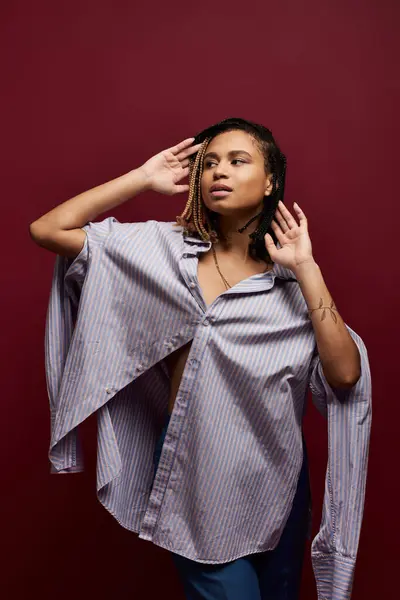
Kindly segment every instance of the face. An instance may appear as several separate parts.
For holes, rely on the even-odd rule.
[[[219,134],[213,138],[207,147],[204,159],[201,183],[201,192],[203,201],[207,208],[222,215],[233,215],[237,213],[247,214],[261,210],[265,195],[270,195],[272,188],[272,176],[265,174],[264,157],[253,137],[243,130],[236,130]],[[216,183],[230,187],[232,191],[224,194],[220,192],[213,194],[210,189]]]

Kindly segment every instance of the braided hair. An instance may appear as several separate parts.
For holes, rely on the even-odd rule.
[[[283,203],[286,168],[286,158],[280,150],[269,129],[259,124],[240,118],[228,118],[207,128],[196,135],[193,145],[202,143],[200,149],[193,155],[189,156],[189,195],[185,208],[181,215],[177,216],[175,226],[182,226],[186,235],[194,235],[205,241],[216,242],[223,238],[222,233],[218,231],[218,222],[219,214],[207,208],[202,200],[200,186],[203,169],[203,159],[209,142],[220,133],[239,129],[247,132],[253,137],[264,157],[264,166],[266,174],[272,174],[272,193],[264,198],[262,211],[254,217],[243,227],[239,231],[243,230],[261,214],[260,222],[256,230],[250,235],[249,254],[252,258],[264,260],[269,264],[273,264],[265,245],[264,237],[268,232],[276,244],[277,239],[271,225],[280,199]]]

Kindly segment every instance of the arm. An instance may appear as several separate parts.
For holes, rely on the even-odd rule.
[[[97,216],[121,204],[127,200],[148,189],[149,184],[143,171],[139,168],[110,181],[84,192],[64,202],[47,213],[34,222],[30,224],[30,232],[32,239],[39,245],[62,256],[74,257],[78,255],[82,248],[85,240],[85,233],[82,227],[87,223],[94,220]]]
[[[319,531],[312,543],[311,553],[319,600],[350,600],[364,506],[371,420],[371,378],[366,348],[361,338],[345,325],[336,310],[319,268],[314,260],[308,230],[307,217],[295,202],[294,207],[300,222],[300,226],[281,201],[275,214],[277,220],[270,223],[281,247],[277,249],[270,233],[265,236],[266,246],[272,259],[295,273],[309,310],[317,339],[318,354],[313,362],[310,385],[317,400],[317,405],[328,418],[328,462],[325,481],[325,490],[321,524]],[[337,386],[350,389],[338,391]]]
[[[367,350],[363,340],[348,326],[349,332],[357,346],[361,356],[361,378],[351,389],[343,390],[333,389],[326,380],[319,357],[315,357],[311,374],[310,385],[315,406],[327,418],[328,432],[328,458],[325,479],[325,488],[320,525],[311,547],[311,558],[318,591],[318,600],[350,600],[362,525],[367,478],[370,434],[372,417],[372,396],[371,377]]]
[[[110,210],[143,191],[151,190],[170,195],[189,191],[189,185],[182,184],[178,185],[178,181],[189,174],[189,156],[197,152],[202,144],[192,145],[194,138],[188,138],[178,144],[159,153],[152,157],[139,168],[76,196],[66,201],[41,217],[30,225],[30,233],[33,240],[39,245],[60,255],[71,257],[76,257],[82,249],[85,241],[85,232],[82,227],[95,219],[98,215]]]
[[[307,304],[314,329],[318,350],[324,374],[329,384],[335,388],[351,388],[357,383],[361,374],[361,363],[360,354],[354,341],[336,308],[331,295],[325,283],[320,269],[315,261],[312,259],[298,266],[294,271]]]
[[[313,258],[311,241],[308,232],[308,220],[296,202],[293,206],[301,223],[299,224],[280,200],[275,216],[277,221],[271,221],[271,226],[282,248],[277,249],[270,233],[265,236],[266,247],[273,261],[291,270],[295,274],[308,307],[314,330],[323,372],[329,384],[334,388],[352,388],[359,379],[361,374],[361,361],[358,349],[336,309],[331,296],[325,284],[319,267]]]

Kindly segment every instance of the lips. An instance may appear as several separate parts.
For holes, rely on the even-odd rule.
[[[232,191],[232,188],[223,184],[215,184],[210,188],[210,192],[217,191]]]

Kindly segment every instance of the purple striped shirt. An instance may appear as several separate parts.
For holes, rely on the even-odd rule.
[[[95,411],[98,419],[97,462],[97,492],[99,500],[122,526],[165,549],[202,563],[224,563],[245,555],[275,549],[289,515],[302,463],[302,424],[309,387],[316,407],[327,419],[329,445],[322,521],[311,552],[319,600],[350,599],[364,504],[371,418],[371,382],[367,351],[361,338],[347,326],[361,354],[362,376],[351,390],[334,390],[325,379],[307,306],[294,273],[276,264],[272,271],[251,276],[224,292],[207,308],[197,278],[198,253],[210,251],[211,243],[186,235],[171,222],[120,223],[113,217],[85,225],[86,239],[80,254],[74,259],[56,256],[46,323],[46,378],[51,410],[51,472],[68,473],[84,470],[77,426]],[[181,380],[154,483],[152,456],[168,407],[170,380],[164,358],[191,340],[192,344]]]

